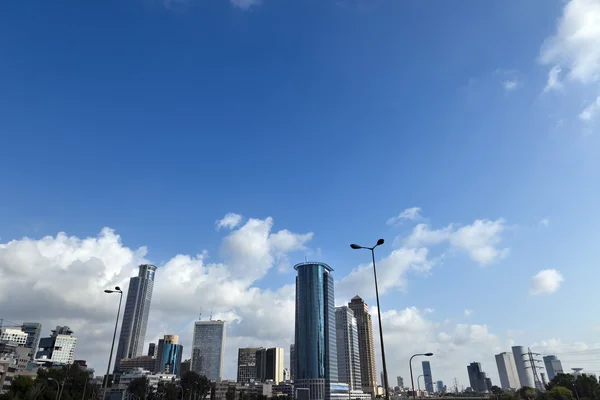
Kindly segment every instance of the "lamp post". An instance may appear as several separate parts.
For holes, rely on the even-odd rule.
[[[51,381],[55,382],[57,386],[57,392],[55,398],[57,400],[59,395],[60,389],[60,383],[56,380],[50,377],[48,377],[48,380]]]
[[[120,297],[117,315],[115,325],[111,348],[110,352],[108,365],[107,368],[107,372],[105,378],[103,395],[103,399],[106,399],[107,390],[108,382],[108,378],[110,371],[110,367],[112,362],[112,358],[116,336],[118,323],[119,318],[123,292],[117,285],[114,290],[104,290],[104,292],[109,294],[114,293],[119,293]]]
[[[414,383],[412,369],[412,359],[417,356],[424,356],[428,357],[433,356],[433,353],[420,353],[412,355],[409,360],[409,364],[411,379],[411,383],[413,395],[413,399],[416,399],[416,396],[414,388]]]
[[[378,293],[378,287],[375,261],[374,250],[377,246],[384,244],[384,239],[379,239],[374,247],[366,247],[355,244],[351,244],[350,247],[353,249],[366,249],[371,251],[372,255],[372,259],[375,285],[377,306],[378,315],[379,323],[379,330],[381,347],[382,359],[382,363],[383,369],[386,400],[389,400],[389,388],[387,370],[384,347],[384,343],[382,329],[382,322],[380,309],[380,305]]]

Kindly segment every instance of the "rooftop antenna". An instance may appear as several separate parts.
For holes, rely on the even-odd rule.
[[[202,316],[202,307],[199,314],[199,320],[201,320]]]

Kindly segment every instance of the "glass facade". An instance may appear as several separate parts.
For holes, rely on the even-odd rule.
[[[173,374],[180,377],[180,367],[182,359],[182,354],[183,346],[178,344],[170,343],[161,343],[159,340],[159,349],[161,349],[160,358],[157,360],[158,364],[157,373]]]
[[[434,392],[433,382],[431,370],[431,366],[429,361],[422,361],[422,365],[423,373],[424,377],[425,389],[427,392],[432,393]]]
[[[330,389],[330,384],[338,380],[335,314],[334,283],[332,273],[333,269],[326,264],[318,262],[304,262],[294,267],[298,273],[296,280],[296,308],[295,331],[295,356],[294,379],[297,387],[303,387],[303,382],[306,382],[306,386],[311,388],[310,395],[310,400],[323,399],[329,399]],[[320,381],[323,386],[323,390],[315,387]]]
[[[191,369],[196,372],[207,377],[210,380],[220,381],[222,376],[224,357],[225,333],[225,321],[210,321],[196,321],[195,325],[192,352]]]

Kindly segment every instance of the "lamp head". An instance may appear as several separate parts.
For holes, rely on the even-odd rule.
[[[382,238],[377,241],[377,246],[384,244],[384,239]]]
[[[113,290],[107,290],[109,289],[103,291],[106,293],[113,293]]]
[[[360,249],[363,247],[356,244],[352,244],[349,246],[353,249]]]
[[[116,286],[115,289],[117,291],[121,291],[120,287],[118,286]]]
[[[429,357],[434,355],[432,354],[434,353],[428,352],[430,353],[425,353],[424,355]]]

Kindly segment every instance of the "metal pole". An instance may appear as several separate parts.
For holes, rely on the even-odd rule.
[[[415,392],[413,375],[412,368],[412,359],[417,355],[412,355],[409,361],[410,374],[411,378],[412,393],[413,395],[413,400],[416,399],[416,395]]]
[[[382,328],[382,323],[378,290],[377,278],[374,251],[374,247],[370,248],[372,255],[372,260],[373,264],[374,276],[376,295],[378,314],[379,322],[379,330],[381,346],[382,358],[383,369],[386,400],[389,400],[389,390],[386,362],[385,355],[383,335]]]
[[[109,362],[107,368],[107,372],[105,378],[103,394],[103,399],[106,399],[107,390],[108,382],[108,378],[110,371],[110,367],[112,362],[112,358],[116,336],[121,305],[123,292],[120,289],[119,294],[120,292],[120,297],[117,316],[116,319],[113,337],[110,353],[109,358]]]

